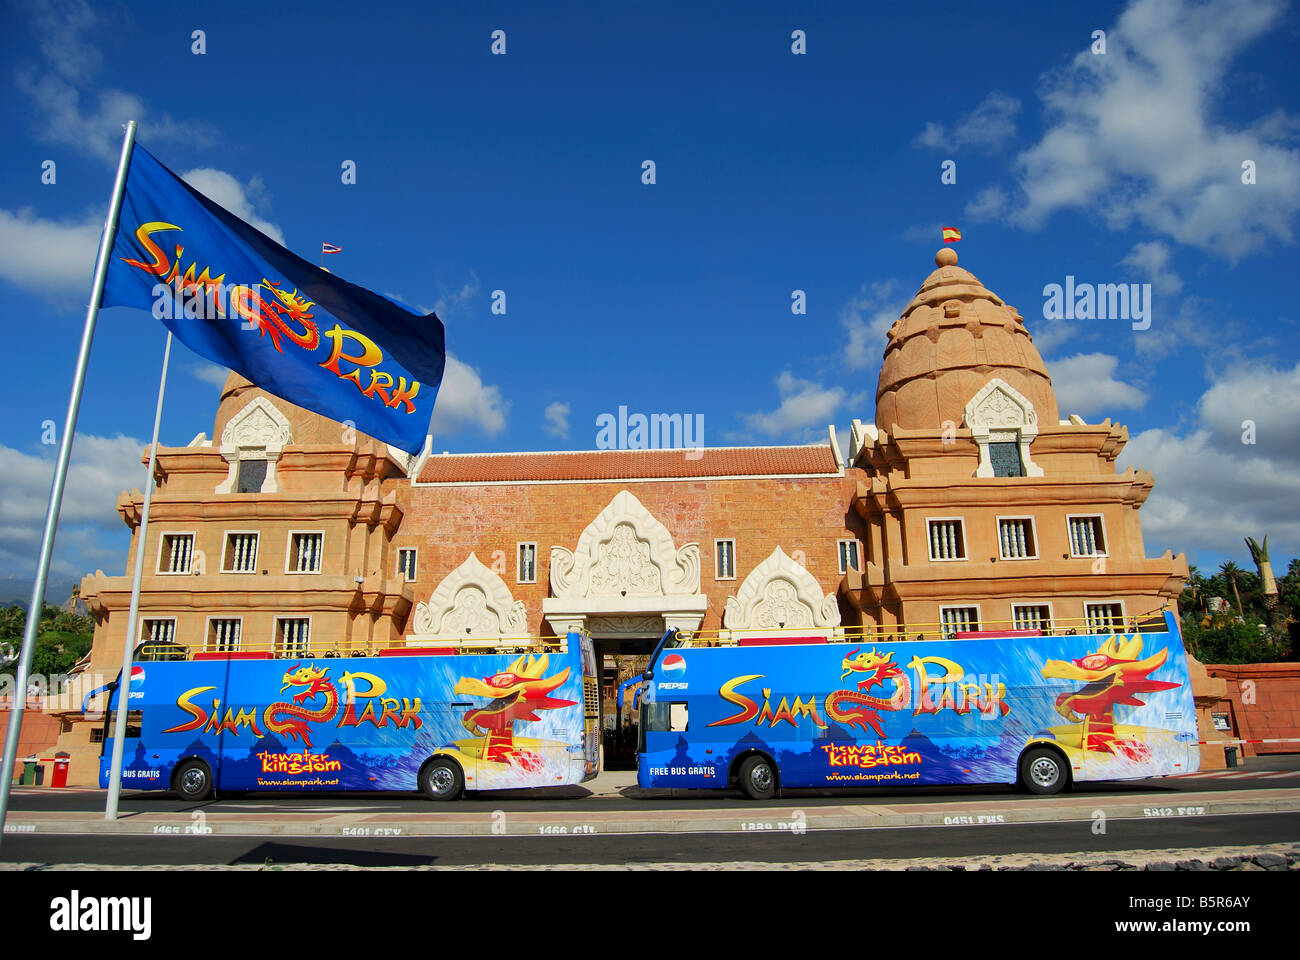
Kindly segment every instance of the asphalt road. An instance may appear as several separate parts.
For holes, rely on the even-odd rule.
[[[436,810],[531,813],[596,811],[648,813],[646,831],[632,834],[313,837],[243,836],[219,832],[207,836],[131,834],[6,834],[0,854],[1,862],[130,864],[345,863],[363,866],[681,862],[780,862],[889,858],[941,857],[959,863],[964,857],[1017,853],[1116,853],[1126,850],[1300,842],[1300,813],[1268,812],[1176,818],[1110,819],[1102,835],[1088,821],[1000,823],[975,826],[881,826],[858,829],[738,830],[685,834],[653,827],[658,811],[724,809],[743,820],[764,821],[763,810],[884,803],[896,808],[959,801],[977,806],[982,801],[1034,804],[1038,799],[1001,787],[976,786],[823,792],[791,791],[783,798],[759,804],[727,792],[690,793],[682,797],[641,797],[576,788],[472,795],[455,804],[435,805],[414,794],[234,795],[199,805],[149,791],[123,794],[122,811],[126,815],[183,814],[200,808],[265,820],[282,813],[318,813],[336,816],[413,813],[425,816]],[[1087,805],[1117,798],[1177,804],[1178,794],[1214,790],[1248,796],[1253,790],[1300,790],[1300,756],[1271,758],[1253,766],[1250,777],[1198,777],[1081,785],[1071,794]],[[24,810],[102,813],[104,796],[100,791],[20,791],[12,795],[12,813],[20,817]]]
[[[846,831],[768,832],[510,837],[289,838],[280,839],[228,836],[5,836],[3,858],[7,862],[133,864],[341,863],[370,866],[521,864],[546,865],[573,863],[618,864],[645,862],[716,862],[755,861],[771,863],[854,859],[940,857],[955,863],[968,856],[1014,853],[1112,853],[1125,850],[1259,844],[1300,840],[1300,816],[1291,813],[1204,817],[1176,820],[1111,820],[1104,835],[1094,835],[1088,823],[1012,824],[974,827],[876,828]]]

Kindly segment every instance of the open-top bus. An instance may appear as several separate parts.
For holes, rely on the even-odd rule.
[[[1176,619],[1168,611],[1157,621],[1052,632],[1042,629],[953,633],[941,640],[912,639],[905,632],[835,631],[804,637],[797,632],[726,634],[711,639],[669,631],[660,641],[640,682],[639,786],[649,788],[739,788],[752,799],[767,799],[783,788],[825,788],[931,784],[1018,783],[1032,793],[1053,794],[1075,781],[1132,779],[1194,772],[1200,767],[1196,718],[1184,651]]]
[[[277,656],[271,651],[188,652],[184,647],[142,648],[131,676],[122,784],[125,788],[174,790],[187,799],[203,799],[215,791],[372,790],[420,790],[431,799],[455,799],[464,791],[575,784],[595,777],[599,767],[598,689],[594,649],[590,637],[572,632],[564,638],[504,640],[486,653],[458,648],[396,648],[368,656]],[[106,787],[110,773],[115,712],[121,704],[121,676],[109,688],[99,782]]]

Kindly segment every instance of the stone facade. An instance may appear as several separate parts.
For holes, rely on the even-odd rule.
[[[842,624],[938,631],[946,606],[975,610],[979,627],[1016,619],[1012,605],[1044,606],[1052,623],[1087,617],[1087,603],[1101,603],[1127,621],[1156,613],[1173,601],[1187,572],[1183,557],[1144,557],[1138,511],[1154,483],[1149,473],[1113,468],[1128,433],[1120,426],[1059,419],[1049,376],[1019,315],[986,289],[947,251],[891,332],[879,381],[875,425],[854,421],[847,463],[832,431],[823,443],[799,446],[508,454],[408,456],[272,396],[232,374],[221,397],[212,437],[159,449],[156,490],[146,542],[134,538],[122,574],[87,576],[80,593],[97,622],[88,675],[115,676],[121,661],[135,549],[146,550],[139,641],[165,639],[198,650],[231,646],[284,653],[371,652],[387,647],[491,644],[496,637],[587,629],[608,651],[658,638],[666,627],[742,633],[777,628],[826,635]],[[71,783],[94,783],[99,750],[95,728],[68,703],[59,747],[72,753]],[[134,490],[119,499],[121,518],[135,532],[143,498]],[[935,518],[947,523],[948,555],[935,557]],[[1002,549],[1008,517],[1020,523],[1012,557]],[[1081,552],[1073,521],[1080,516],[1096,534]]]

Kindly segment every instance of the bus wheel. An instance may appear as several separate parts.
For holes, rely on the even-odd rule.
[[[1023,755],[1020,765],[1021,781],[1028,792],[1040,795],[1050,795],[1058,793],[1065,788],[1068,778],[1068,771],[1062,758],[1056,751],[1046,748],[1036,748],[1028,751]]]
[[[429,800],[455,800],[463,793],[463,777],[459,766],[453,761],[443,758],[431,760],[421,771],[420,782],[420,789]]]
[[[205,800],[212,795],[212,774],[207,764],[198,760],[184,762],[177,770],[173,779],[175,791],[183,799],[193,801]]]
[[[738,777],[740,788],[750,799],[759,800],[771,799],[775,795],[776,779],[774,767],[768,759],[760,755],[752,755],[744,760],[739,769]]]

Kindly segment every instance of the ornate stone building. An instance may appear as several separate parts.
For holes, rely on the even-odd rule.
[[[928,632],[1076,620],[1110,624],[1156,613],[1174,600],[1187,567],[1182,557],[1144,558],[1138,513],[1153,480],[1141,470],[1117,474],[1113,464],[1128,435],[1122,427],[1060,419],[1050,379],[1021,317],[957,264],[954,252],[943,250],[938,265],[890,333],[878,387],[875,425],[853,422],[851,455],[842,457],[833,428],[824,442],[803,446],[496,454],[407,455],[271,396],[233,375],[223,391],[211,441],[201,434],[185,447],[162,447],[147,542],[134,538],[122,575],[86,577],[80,593],[98,622],[88,672],[112,678],[121,663],[135,549],[147,551],[137,642],[172,642],[194,650],[271,650],[289,656],[368,652],[401,645],[487,647],[506,637],[588,630],[604,655],[643,652],[666,629],[830,633],[845,624]],[[73,754],[72,783],[95,782],[99,729],[68,704],[59,746]],[[136,531],[143,498],[135,490],[118,501],[123,520]]]
[[[1020,314],[958,265],[956,251],[946,247],[936,255],[936,267],[889,332],[878,384],[875,425],[853,421],[851,461],[861,472],[851,507],[867,525],[864,567],[848,576],[841,588],[864,622],[890,626],[906,622],[910,627],[1036,627],[1046,622],[1101,628],[1141,618],[1174,603],[1188,572],[1183,555],[1146,558],[1138,512],[1154,485],[1150,472],[1132,469],[1117,474],[1114,462],[1128,439],[1127,430],[1108,421],[1089,425],[1076,415],[1061,419],[1049,375]]]

